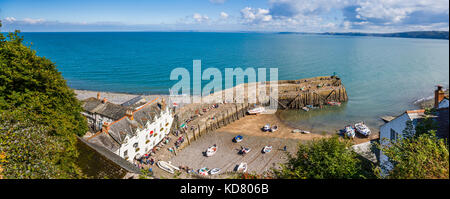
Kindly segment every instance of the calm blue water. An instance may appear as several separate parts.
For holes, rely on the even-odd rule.
[[[415,108],[411,103],[422,97],[430,96],[436,84],[449,85],[449,40],[361,37],[243,33],[203,33],[130,32],[126,33],[23,33],[26,42],[32,42],[32,48],[36,50],[38,55],[47,57],[55,62],[70,86],[76,89],[96,90],[147,94],[168,93],[168,89],[177,81],[169,81],[169,76],[172,69],[178,67],[192,68],[192,59],[202,59],[202,68],[249,67],[275,67],[279,68],[279,79],[297,79],[336,73],[341,77],[349,95],[349,102],[340,108],[311,111],[307,113],[293,111],[283,112],[280,116],[292,124],[311,129],[342,128],[347,123],[364,120],[373,128],[377,128],[381,123],[378,117],[384,115],[398,115],[406,109]]]

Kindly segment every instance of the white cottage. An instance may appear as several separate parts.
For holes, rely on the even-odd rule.
[[[102,131],[87,139],[90,142],[104,147],[132,163],[134,159],[138,159],[153,149],[165,136],[169,134],[173,119],[173,114],[169,108],[164,102],[155,102],[155,100],[146,104],[135,110],[127,110],[124,117],[110,124],[104,124]]]
[[[385,124],[381,126],[380,131],[380,144],[386,146],[391,142],[395,142],[396,140],[405,136],[403,132],[407,125],[408,121],[412,122],[413,128],[413,133],[418,121],[426,116],[425,110],[421,109],[422,110],[413,110],[407,111],[401,115],[397,117]],[[380,151],[380,165],[385,169],[382,173],[387,173],[391,168],[392,166],[388,159],[389,158]]]

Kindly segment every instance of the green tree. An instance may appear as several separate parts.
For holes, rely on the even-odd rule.
[[[405,137],[380,147],[384,154],[387,156],[393,167],[384,178],[393,179],[449,179],[449,159],[448,144],[446,140],[435,137],[435,131],[431,130],[426,133],[418,134],[418,136]]]
[[[350,149],[351,144],[349,141],[340,139],[338,136],[332,136],[334,137],[315,140],[306,144],[298,144],[298,150],[295,157],[288,153],[288,162],[281,165],[282,169],[274,171],[276,177],[280,178],[297,179],[354,179],[370,177],[365,170],[362,161],[359,159],[357,154]]]
[[[0,154],[4,154],[0,160],[0,166],[3,170],[0,176],[7,178],[71,178],[83,176],[75,163],[78,153],[76,149],[76,135],[81,136],[88,130],[86,120],[81,114],[81,103],[76,99],[75,94],[67,85],[54,63],[44,57],[37,56],[35,51],[23,44],[23,38],[18,30],[13,33],[8,33],[6,37],[0,33]]]

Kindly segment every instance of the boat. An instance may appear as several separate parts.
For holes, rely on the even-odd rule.
[[[272,146],[265,146],[263,149],[263,153],[267,153],[271,152],[272,148]]]
[[[247,163],[243,162],[242,163],[241,162],[237,168],[237,172],[246,172],[247,170]]]
[[[278,126],[277,125],[273,125],[270,130],[272,132],[274,132],[278,130]]]
[[[316,108],[312,105],[306,105],[307,108],[311,109]]]
[[[250,110],[248,110],[248,114],[253,115],[259,114],[265,112],[265,108],[263,107],[256,107],[258,108],[254,108]]]
[[[310,131],[302,130],[301,133],[304,134],[310,134],[311,132]]]
[[[169,166],[170,164],[164,161],[158,161],[157,164],[157,166],[163,170],[172,174],[174,173],[174,169],[170,166]]]
[[[214,145],[208,148],[206,152],[206,156],[209,157],[215,154],[217,150],[217,147],[215,143]]]
[[[209,175],[209,171],[211,171],[207,168],[205,167],[200,169],[199,169],[198,173],[201,175],[205,176]]]
[[[301,133],[303,131],[299,129],[294,129],[293,131],[292,129],[292,133]]]
[[[326,103],[329,105],[334,106],[339,106],[342,104],[339,102],[330,101]]]
[[[307,112],[309,111],[309,108],[305,107],[302,107],[302,111],[303,110]]]
[[[247,147],[242,147],[241,151],[239,152],[242,154],[246,154],[250,152],[251,150],[251,148]]]
[[[238,134],[235,138],[234,136],[234,140],[237,144],[237,142],[241,142],[243,140],[243,136],[239,135]]]
[[[360,123],[356,123],[355,126],[356,131],[361,134],[367,137],[370,136],[371,132],[369,128],[363,123],[365,122],[358,122]]]
[[[262,129],[264,132],[269,131],[270,131],[270,124],[266,124]]]
[[[344,128],[345,134],[346,137],[351,138],[353,139],[355,136],[355,129],[351,126],[349,125]]]
[[[219,168],[214,168],[210,170],[210,174],[213,175],[217,174],[222,170]]]

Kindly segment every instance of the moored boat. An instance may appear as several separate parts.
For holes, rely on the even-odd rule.
[[[355,129],[351,126],[349,125],[344,128],[345,133],[344,131],[346,137],[351,138],[353,139],[355,136]]]
[[[239,135],[238,134],[235,138],[234,136],[234,141],[237,142],[241,142],[243,140],[243,136]]]
[[[200,169],[199,169],[198,173],[201,175],[206,176],[209,174],[209,169],[205,167]]]
[[[301,133],[304,134],[310,134],[311,132],[310,131],[302,130]]]
[[[293,131],[292,129],[292,133],[301,133],[303,131],[299,129],[294,129]]]
[[[271,152],[272,148],[272,146],[265,146],[263,149],[263,153],[267,153]]]
[[[356,123],[355,126],[356,131],[361,134],[367,137],[370,136],[371,132],[369,128],[363,123],[365,122],[358,122],[360,123]]]
[[[210,174],[213,175],[217,174],[222,170],[219,168],[214,168],[210,170]]]
[[[217,150],[217,146],[215,143],[214,145],[208,148],[206,152],[206,156],[209,157],[215,154]]]
[[[272,132],[274,132],[278,130],[278,126],[277,125],[273,125],[270,130]]]
[[[303,110],[307,112],[309,111],[309,108],[307,107],[302,107],[302,111]]]
[[[242,163],[241,162],[237,168],[237,172],[246,172],[247,170],[247,163],[243,162]]]
[[[340,102],[330,101],[326,103],[329,105],[334,106],[339,106],[342,104]]]
[[[251,148],[247,147],[242,147],[241,151],[239,152],[242,154],[246,154],[250,152],[251,150]]]
[[[265,112],[265,108],[263,107],[258,107],[256,108],[255,108],[248,110],[248,114],[254,115],[259,114]]]
[[[264,125],[265,126],[261,129],[265,132],[268,131],[270,131],[270,124],[268,124]]]
[[[174,173],[174,168],[171,167],[170,164],[164,161],[158,161],[157,164],[157,166],[163,170],[172,174]]]

